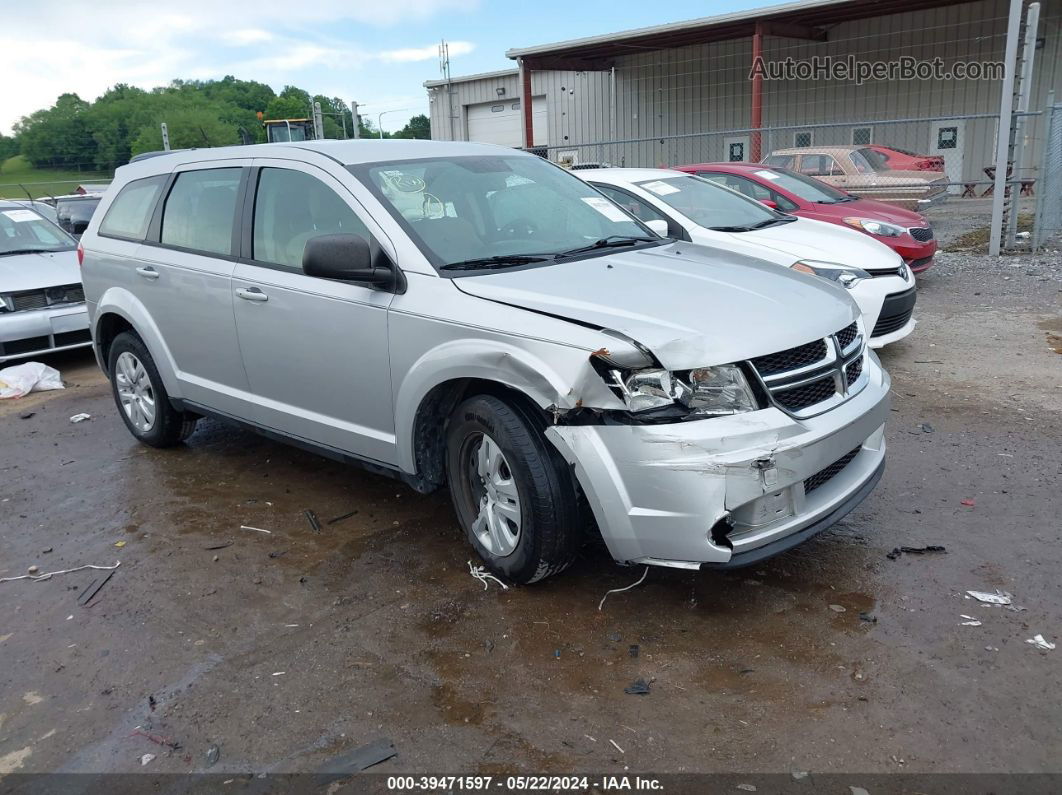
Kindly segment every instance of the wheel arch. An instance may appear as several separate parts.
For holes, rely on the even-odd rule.
[[[142,303],[128,291],[120,288],[111,288],[101,298],[94,313],[92,329],[93,348],[98,362],[109,378],[108,363],[110,347],[117,336],[124,331],[132,331],[138,335],[150,353],[168,394],[172,398],[180,398],[176,365],[159,329]]]

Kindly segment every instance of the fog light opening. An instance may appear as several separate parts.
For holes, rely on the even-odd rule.
[[[710,535],[712,542],[718,546],[733,550],[733,545],[728,536],[735,529],[728,514],[717,521],[711,530]]]

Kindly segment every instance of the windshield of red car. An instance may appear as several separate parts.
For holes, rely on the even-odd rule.
[[[851,199],[847,194],[823,182],[787,169],[775,167],[754,172],[755,176],[797,196],[806,201],[828,204],[844,202]]]

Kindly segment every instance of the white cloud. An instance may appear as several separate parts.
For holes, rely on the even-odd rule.
[[[268,31],[257,28],[249,28],[236,30],[225,33],[221,36],[222,40],[235,46],[246,46],[269,42],[275,38],[273,34]]]
[[[389,62],[415,62],[436,59],[439,55],[439,44],[431,44],[423,47],[398,49],[381,52],[378,56],[381,60]],[[474,43],[462,41],[448,42],[448,50],[451,58],[471,53],[475,48]]]

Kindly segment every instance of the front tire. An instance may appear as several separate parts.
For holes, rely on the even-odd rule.
[[[152,357],[140,337],[131,331],[117,335],[109,348],[108,365],[113,395],[121,417],[132,435],[143,443],[159,448],[172,447],[193,433],[198,417],[177,410],[172,406]]]
[[[494,396],[482,395],[465,400],[454,412],[447,433],[447,477],[456,514],[470,542],[491,572],[517,583],[529,584],[562,571],[574,560],[581,538],[578,504],[574,485],[561,456],[550,446],[539,429],[514,406]]]

